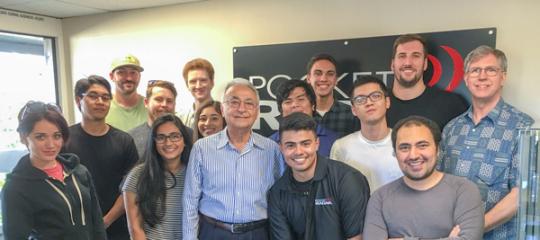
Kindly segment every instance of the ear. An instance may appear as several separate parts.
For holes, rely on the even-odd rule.
[[[19,134],[20,139],[21,143],[22,143],[27,146],[28,146],[28,142],[26,138],[27,136],[28,135]]]
[[[424,64],[423,71],[426,71],[428,66],[428,56],[426,56],[424,60]]]
[[[501,82],[501,87],[504,86],[505,83],[507,78],[507,73],[505,72],[501,72],[502,75],[500,76],[502,77]]]
[[[390,67],[393,72],[394,70],[394,60],[393,57],[390,63]]]
[[[148,104],[149,102],[148,98],[145,97],[144,100],[144,104],[145,108],[148,108]]]
[[[82,99],[82,98],[78,96],[76,96],[75,101],[78,109],[80,110],[81,108],[81,103],[80,103]]]
[[[386,103],[386,109],[389,109],[391,105],[390,99],[391,98],[387,96],[385,97]]]

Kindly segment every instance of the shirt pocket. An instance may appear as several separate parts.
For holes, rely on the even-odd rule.
[[[477,180],[476,182],[483,200],[488,202],[488,195],[490,190],[501,191],[508,188],[507,185],[507,176],[509,167],[507,162],[498,162],[494,163],[481,163],[479,170],[476,175]]]

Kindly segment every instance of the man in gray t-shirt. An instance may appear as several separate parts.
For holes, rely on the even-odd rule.
[[[437,161],[438,145],[441,138],[440,131],[436,123],[426,118],[417,116],[412,116],[401,120],[396,124],[392,133],[392,141],[396,157],[404,176],[382,187],[375,191],[368,203],[363,233],[364,239],[469,239],[474,240],[482,238],[484,221],[484,211],[479,191],[473,183],[463,178],[440,172],[435,169]]]

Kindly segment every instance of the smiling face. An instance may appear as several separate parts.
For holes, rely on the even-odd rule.
[[[392,60],[391,64],[391,68],[394,74],[394,78],[399,85],[405,88],[413,87],[420,82],[423,81],[423,74],[426,69],[428,65],[427,60],[427,56],[425,55],[423,46],[420,41],[410,41],[397,46],[395,55]]]
[[[353,101],[352,108],[353,115],[354,115],[360,120],[362,125],[370,125],[375,124],[385,119],[386,111],[390,106],[390,98],[384,95],[383,91],[378,84],[374,83],[367,83],[354,88],[352,99],[358,98],[359,96],[363,97],[367,97],[365,104],[358,104]],[[375,101],[371,100],[369,96],[372,94],[378,94],[378,93],[382,95],[382,99]]]
[[[115,83],[116,91],[123,95],[129,95],[135,93],[137,89],[138,85],[140,81],[140,73],[138,69],[131,67],[120,67],[112,71],[110,75],[111,80]]]
[[[145,106],[148,110],[148,113],[151,120],[152,121],[165,114],[170,113],[174,113],[175,107],[175,97],[172,91],[166,88],[156,86],[152,88],[152,93],[149,98],[145,98],[144,103],[145,101]]]
[[[259,108],[259,104],[257,100],[257,95],[252,89],[247,86],[242,85],[238,84],[230,87],[226,90],[224,98],[224,103],[222,106],[222,111],[229,130],[249,130],[255,122],[258,116]]]
[[[324,60],[319,60],[314,63],[307,75],[307,82],[311,85],[315,92],[318,97],[328,97],[333,96],[333,90],[337,83],[337,76],[336,67],[332,62],[322,59]]]
[[[429,178],[433,173],[435,169],[437,160],[437,153],[438,149],[431,131],[426,126],[413,124],[408,126],[404,126],[398,129],[395,148],[396,157],[400,167],[406,178],[412,181],[420,181]]]
[[[286,162],[288,166],[292,169],[294,178],[298,181],[303,182],[307,181],[313,178],[317,160],[317,153],[319,146],[319,140],[314,132],[309,130],[286,130],[288,131],[283,131],[280,137],[280,147]]]
[[[211,91],[214,85],[213,81],[209,76],[207,72],[203,69],[195,69],[189,71],[187,75],[187,81],[186,79],[187,86],[192,95],[196,101],[201,102],[211,99]]]
[[[28,135],[22,136],[22,142],[27,146],[29,151],[32,164],[38,168],[42,169],[51,166],[55,163],[57,156],[62,148],[63,142],[62,134],[59,128],[54,124],[44,119],[36,122],[32,130]]]
[[[108,113],[110,108],[110,98],[106,98],[110,96],[109,91],[103,86],[99,84],[92,84],[82,97],[76,97],[76,102],[85,120],[98,121],[104,120]]]
[[[502,70],[499,62],[493,54],[489,54],[469,64],[468,71],[465,75],[464,79],[467,87],[471,93],[473,101],[492,102],[496,102],[500,99],[503,85],[506,80],[506,73]],[[490,68],[497,73],[493,76],[488,76],[485,70]],[[473,76],[472,71],[480,69],[479,76]]]
[[[165,137],[165,141],[161,143],[155,141],[157,153],[162,156],[165,161],[180,161],[180,156],[184,148],[184,138],[181,133],[179,129],[175,126],[173,122],[165,122],[156,129],[156,137],[159,138],[161,136]],[[174,136],[180,136],[177,142],[173,141]]]
[[[199,115],[197,126],[200,133],[203,137],[207,137],[208,136],[216,133],[220,131],[224,128],[224,119],[222,115],[216,111],[216,110],[213,105],[210,105],[203,109],[202,110],[200,116]]]

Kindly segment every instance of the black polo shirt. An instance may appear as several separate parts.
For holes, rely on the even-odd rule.
[[[369,199],[370,190],[365,176],[355,169],[343,163],[318,155],[314,178],[306,183],[299,183],[292,177],[292,171],[289,167],[284,174],[272,187],[269,192],[268,209],[270,224],[271,239],[304,239],[305,235],[312,236],[311,239],[346,239],[362,233],[366,207]],[[310,191],[314,191],[313,201],[307,201],[310,196]],[[306,225],[309,225],[310,232],[306,233]],[[311,208],[312,214],[307,213]]]

